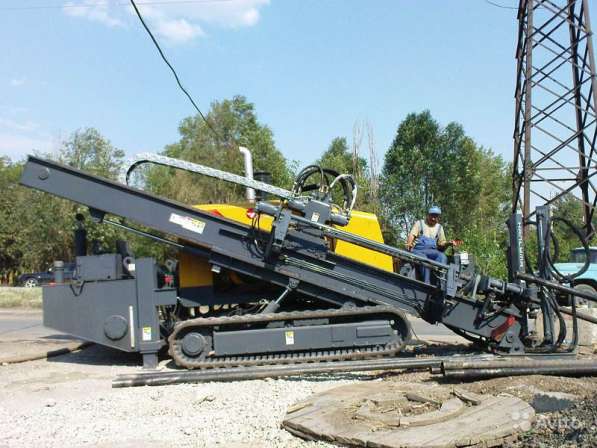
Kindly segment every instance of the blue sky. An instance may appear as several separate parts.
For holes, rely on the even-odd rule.
[[[247,0],[178,2],[139,0],[140,7],[185,84],[204,112],[212,101],[242,94],[255,104],[260,121],[271,127],[279,150],[288,158],[307,163],[317,158],[335,136],[351,137],[356,120],[370,121],[381,162],[399,123],[410,112],[428,109],[443,124],[457,120],[476,141],[511,160],[515,77],[516,10],[494,8],[483,0]],[[18,160],[33,149],[48,151],[77,128],[93,126],[128,154],[159,150],[178,139],[178,123],[193,112],[168,71],[124,0],[67,2],[54,0],[1,0],[0,5],[0,38],[3,53],[0,68],[0,153]],[[501,0],[502,5],[516,6],[516,0]],[[86,2],[86,8],[71,7]],[[22,10],[8,8],[41,8]]]

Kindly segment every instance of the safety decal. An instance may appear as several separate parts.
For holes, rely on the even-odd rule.
[[[151,326],[146,326],[142,328],[142,340],[145,341],[151,341],[152,339],[152,330]]]
[[[202,234],[204,230],[206,224],[202,221],[197,219],[172,213],[169,220],[171,222],[179,225],[185,229],[197,233]]]
[[[294,331],[285,331],[285,339],[286,345],[294,345]]]

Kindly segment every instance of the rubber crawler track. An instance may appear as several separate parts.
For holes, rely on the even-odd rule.
[[[299,311],[224,317],[201,318],[186,320],[178,323],[169,338],[169,354],[178,366],[190,369],[200,369],[273,365],[359,360],[395,355],[402,349],[410,337],[410,326],[406,317],[402,312],[393,307],[377,306],[370,307],[308,311]],[[268,323],[277,321],[360,316],[364,317],[380,315],[404,322],[406,333],[401,335],[401,342],[380,347],[376,346],[308,351],[239,356],[196,358],[189,357],[183,352],[181,341],[178,337],[180,333],[190,329],[207,329],[216,326]]]

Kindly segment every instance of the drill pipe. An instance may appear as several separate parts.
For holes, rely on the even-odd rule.
[[[442,363],[441,372],[444,378],[458,380],[481,379],[510,376],[533,375],[580,376],[592,376],[597,375],[597,360],[583,360],[559,359],[557,360],[524,360],[484,362],[456,362],[446,361]],[[438,373],[434,368],[434,373]]]
[[[439,367],[442,358],[422,358],[418,359],[389,359],[353,361],[340,361],[305,364],[249,367],[235,368],[161,372],[152,372],[128,375],[121,375],[115,378],[112,383],[113,388],[137,386],[155,386],[171,384],[209,382],[220,382],[279,377],[317,373],[355,372],[362,371],[408,369],[427,369],[433,366]]]

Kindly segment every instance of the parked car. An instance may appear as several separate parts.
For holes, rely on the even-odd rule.
[[[54,275],[51,266],[47,271],[43,272],[24,273],[18,276],[16,282],[18,286],[29,287],[35,287],[50,283],[54,281]],[[75,262],[66,262],[64,265],[64,277],[65,281],[71,280],[76,267]]]
[[[586,272],[575,278],[571,286],[577,289],[590,293],[597,294],[597,247],[589,247],[590,257],[590,262],[589,267]],[[555,266],[558,271],[564,275],[569,275],[578,272],[584,265],[586,260],[586,256],[584,248],[580,247],[572,250],[569,261],[564,263],[555,263]],[[579,303],[587,303],[583,300],[578,300]],[[593,303],[590,306],[596,306],[597,304]]]

